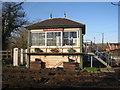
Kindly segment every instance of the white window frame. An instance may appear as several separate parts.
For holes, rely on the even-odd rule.
[[[42,31],[32,32],[30,33],[45,33],[45,46],[32,46],[31,44],[31,47],[47,47],[45,48],[52,47],[50,48],[55,47],[57,46],[47,46],[47,33],[50,32],[60,32],[61,36],[61,45],[56,47],[60,47],[80,47],[78,46],[79,44],[79,39],[78,34],[79,36],[79,30],[68,30],[64,31],[44,31],[46,32]],[[72,46],[71,45],[63,46],[63,32],[77,32],[77,45],[76,43],[77,46],[72,45]],[[30,40],[32,41],[32,39]],[[32,43],[33,42],[31,42],[31,43]]]
[[[37,33],[38,35],[39,33],[45,33],[46,32],[40,31],[40,32],[38,31],[38,32],[31,32],[31,34],[33,33]],[[33,39],[32,39],[32,36],[30,35],[31,37],[30,37],[30,41],[31,41],[31,47],[34,47],[32,46],[32,41]],[[40,47],[36,45],[34,45],[35,47]],[[41,47],[41,46],[40,46]],[[43,47],[43,46],[42,47]]]
[[[59,45],[62,46],[62,31],[47,31],[46,34],[46,39],[45,37],[46,41],[46,47],[57,47],[55,46],[47,46],[47,33],[50,32],[60,32],[61,36],[61,45]],[[58,47],[59,47],[59,46],[58,46]]]
[[[77,36],[77,41],[76,45],[72,45],[72,47],[78,47],[79,43],[79,39],[78,34],[79,36],[79,30],[68,30],[63,32],[76,32]],[[68,46],[62,46],[65,47],[71,47],[71,45],[66,45]],[[64,37],[63,36],[63,38],[64,38]]]

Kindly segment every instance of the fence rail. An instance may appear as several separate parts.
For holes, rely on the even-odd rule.
[[[3,57],[1,58],[6,60],[7,59],[12,59],[13,58],[13,54],[12,50],[5,50],[7,51],[3,50],[5,51],[0,51],[0,55]]]
[[[6,51],[8,50],[4,51],[0,51],[1,52],[12,52],[10,51]]]

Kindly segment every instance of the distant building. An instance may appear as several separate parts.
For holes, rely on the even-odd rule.
[[[30,35],[29,39],[30,43],[29,48],[30,46],[30,52],[35,53],[35,48],[40,48],[43,52],[44,53],[52,53],[51,50],[52,49],[58,48],[59,50],[59,52],[66,53],[68,53],[67,49],[73,48],[77,51],[75,52],[83,52],[79,50],[82,50],[83,38],[84,33],[85,35],[85,24],[83,24],[79,22],[74,21],[66,18],[53,18],[49,19],[36,23],[32,25],[27,26],[26,28],[29,30],[30,30]],[[35,61],[36,58],[40,58],[45,64],[46,66],[44,67],[48,68],[57,67],[59,65],[61,67],[63,67],[63,62],[68,62],[68,59],[68,57],[64,56],[43,56],[35,55],[30,57],[30,63]],[[80,63],[80,57],[72,56],[71,57],[69,57],[69,59],[76,60],[74,61]]]
[[[108,48],[105,50],[111,50],[120,49],[120,43],[108,43]]]
[[[110,57],[112,61],[113,63],[114,61],[113,67],[114,65],[117,66],[115,65],[120,66],[120,43],[108,43],[108,48],[106,50],[110,52]]]

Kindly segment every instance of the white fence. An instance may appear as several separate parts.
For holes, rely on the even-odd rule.
[[[27,48],[26,50],[15,48],[14,47],[13,54],[13,66],[25,65],[27,62],[27,55],[23,53],[27,53]]]

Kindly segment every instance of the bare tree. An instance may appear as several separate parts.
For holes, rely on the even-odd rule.
[[[110,3],[113,5],[120,6],[120,2],[119,0],[118,4],[116,4],[112,2]]]
[[[28,33],[26,29],[22,27],[19,29],[20,30],[15,33],[17,34],[12,33],[11,38],[10,36],[9,44],[8,44],[10,48],[16,48],[14,47],[26,49],[27,47],[27,35]]]
[[[13,33],[19,30],[19,26],[20,27],[25,24],[26,24],[27,20],[25,18],[26,15],[24,11],[23,10],[22,6],[23,2],[17,3],[19,2],[15,3],[17,2],[3,2],[2,5],[2,47],[3,49],[7,49],[8,47],[8,42],[9,44],[8,40],[10,40],[12,33]]]

